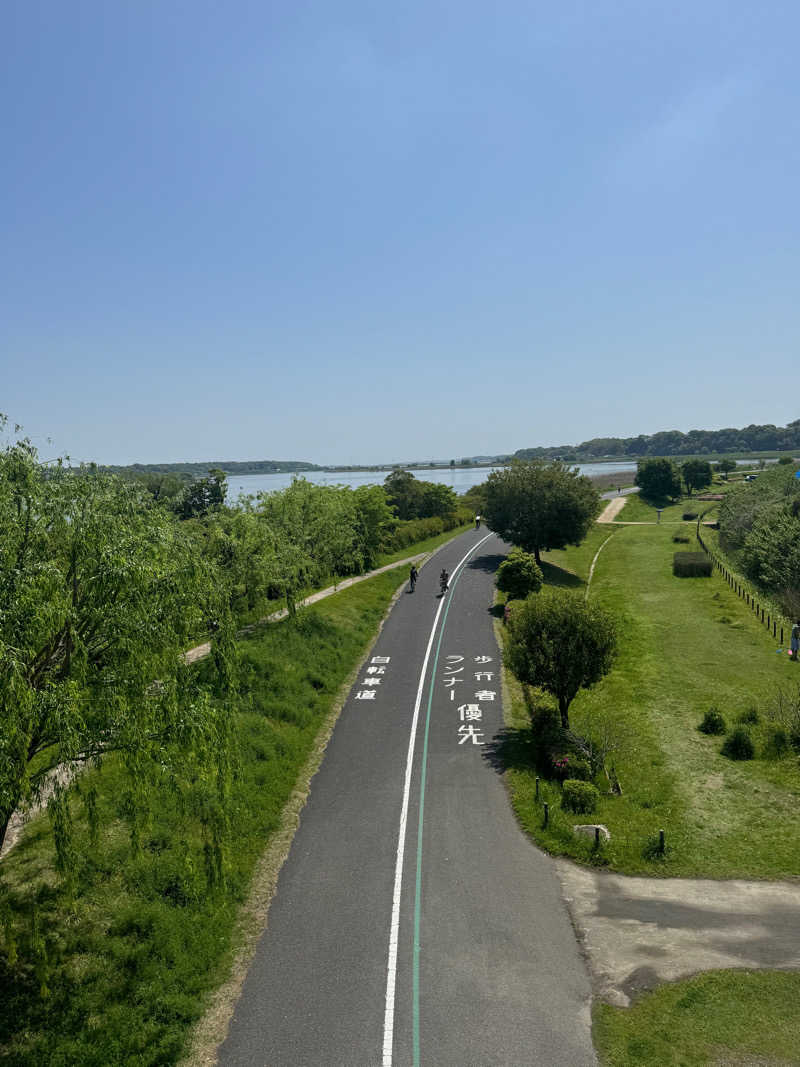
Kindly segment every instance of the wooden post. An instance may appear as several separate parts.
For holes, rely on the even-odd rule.
[[[595,848],[599,848],[601,843],[600,834],[600,828],[596,824],[595,829]]]
[[[663,855],[665,851],[665,830],[660,828],[659,833],[659,852]]]
[[[549,820],[549,805],[546,801],[544,804],[544,826],[547,827]]]
[[[535,780],[535,797],[538,801],[540,790],[540,779],[538,775]]]

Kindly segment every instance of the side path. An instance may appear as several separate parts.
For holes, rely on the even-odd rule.
[[[630,877],[584,868],[564,859],[554,861],[572,921],[588,962],[595,994],[613,1005],[626,1007],[635,995],[666,981],[674,981],[707,970],[736,968],[800,970],[800,883],[759,881]]]
[[[421,567],[444,546],[440,546],[431,552],[423,552],[370,571],[364,574],[345,579],[338,583],[317,592],[298,602],[298,607],[308,606],[363,581],[398,567],[415,563]],[[211,644],[209,640],[187,651],[184,656],[185,662],[190,664],[210,654]],[[239,631],[239,634],[245,634],[252,631],[256,626],[271,622],[279,621],[288,616],[288,609],[284,608],[271,614]]]

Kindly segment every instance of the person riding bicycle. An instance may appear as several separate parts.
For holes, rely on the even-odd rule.
[[[448,587],[449,581],[449,575],[446,569],[443,568],[440,575],[440,584],[442,592],[446,591]]]
[[[418,572],[415,564],[412,564],[410,570],[410,590],[413,594],[418,576]]]

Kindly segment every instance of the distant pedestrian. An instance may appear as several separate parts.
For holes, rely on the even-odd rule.
[[[415,589],[418,573],[416,566],[412,563],[410,570],[410,592],[413,593]]]
[[[621,488],[622,487],[618,486],[617,487],[618,496],[621,492]]]
[[[800,620],[796,620],[792,627],[790,638],[790,655],[793,660],[797,661],[798,657],[798,650],[800,647]]]
[[[481,517],[478,513],[475,517],[475,528],[479,530],[481,522]]]

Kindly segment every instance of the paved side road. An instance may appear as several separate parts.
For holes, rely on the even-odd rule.
[[[587,869],[559,859],[556,866],[576,929],[587,956],[596,993],[609,1003],[625,1007],[635,995],[666,981],[674,981],[704,970],[734,968],[800,969],[800,883],[671,878],[657,879],[630,877]]]
[[[490,759],[491,741],[503,727],[498,654],[490,612],[494,571],[508,547],[484,530],[467,532],[438,553],[436,563],[422,571],[415,593],[400,596],[338,720],[278,883],[267,924],[219,1056],[220,1064],[320,1067],[422,1064],[462,1067],[541,1065],[579,1067],[595,1063],[590,1037],[590,984],[561,897],[552,862],[531,846],[514,821],[503,784]],[[443,565],[454,575],[448,594],[438,598],[438,572]]]

